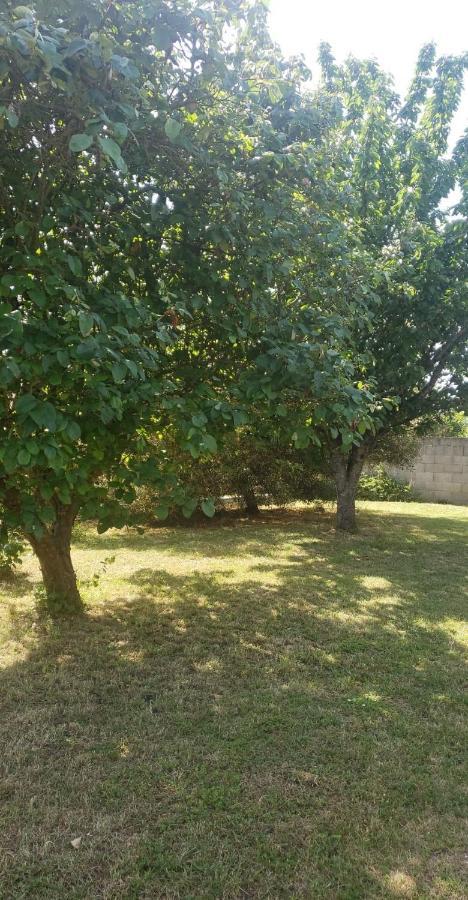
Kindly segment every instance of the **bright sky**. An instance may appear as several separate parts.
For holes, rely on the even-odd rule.
[[[303,54],[313,74],[317,73],[316,57],[318,44],[323,40],[330,42],[335,56],[340,60],[351,54],[360,57],[375,57],[387,71],[394,75],[397,91],[404,92],[408,86],[420,46],[434,39],[440,54],[455,54],[468,51],[468,0],[365,0],[270,0],[270,21],[272,36],[281,46],[286,55]],[[457,117],[456,132],[460,135],[468,125],[468,77],[463,102]]]

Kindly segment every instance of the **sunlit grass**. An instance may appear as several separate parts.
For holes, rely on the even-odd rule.
[[[73,556],[89,612],[78,626],[46,624],[37,619],[33,602],[38,566],[28,557],[15,585],[1,589],[1,696],[0,898],[264,898],[297,897],[354,900],[376,897],[465,898],[466,845],[463,767],[465,758],[463,649],[466,643],[468,509],[448,506],[362,503],[359,535],[335,535],[330,514],[300,509],[267,512],[258,523],[244,520],[146,532],[111,532],[100,537],[82,525],[77,530]],[[81,837],[78,850],[69,842]]]

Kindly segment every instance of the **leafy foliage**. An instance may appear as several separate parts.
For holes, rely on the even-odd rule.
[[[460,99],[468,56],[437,58],[432,44],[422,49],[408,97],[401,103],[388,76],[374,62],[351,59],[339,67],[325,44],[321,49],[323,80],[320,93],[340,103],[341,115],[326,137],[334,162],[334,180],[341,185],[340,215],[345,222],[350,243],[357,240],[361,254],[370,261],[369,299],[372,328],[369,334],[356,320],[351,325],[357,359],[363,360],[362,376],[373,385],[373,397],[368,409],[371,425],[360,430],[358,419],[355,441],[335,427],[322,429],[323,446],[344,486],[354,489],[365,458],[374,445],[388,434],[413,425],[420,432],[430,429],[435,417],[447,410],[463,407],[466,397],[468,358],[468,221],[467,212],[468,132],[451,151],[449,143],[450,127]],[[458,198],[450,209],[452,190]]]
[[[39,553],[40,542],[53,537],[78,509],[99,521],[100,531],[123,520],[122,505],[133,499],[135,483],[151,480],[180,507],[190,503],[168,457],[154,450],[149,435],[170,425],[177,443],[194,458],[217,451],[218,435],[247,419],[252,405],[273,417],[285,415],[281,398],[304,390],[326,411],[334,409],[348,420],[361,403],[350,353],[336,350],[346,342],[342,301],[315,302],[335,276],[328,268],[333,257],[343,283],[352,267],[342,228],[334,242],[328,236],[338,224],[321,169],[327,165],[322,147],[321,112],[300,89],[308,74],[301,64],[277,59],[265,29],[265,5],[253,2],[180,2],[176,7],[168,0],[117,2],[38,2],[36,9],[8,7],[0,22],[0,253],[3,270],[0,287],[2,321],[0,488],[6,527],[23,529]],[[298,447],[313,439],[313,427],[299,412],[288,424]],[[303,266],[307,247],[321,260],[322,280],[314,286]],[[356,290],[356,318],[366,320],[360,290]],[[337,240],[342,242],[343,256],[337,256]]]
[[[372,471],[361,476],[357,493],[358,499],[380,501],[414,501],[418,499],[412,488],[409,484],[396,480],[387,473],[383,465],[378,465]]]
[[[174,505],[190,516],[197,506],[212,517],[216,493],[194,488],[180,461],[187,457],[228,480],[237,492],[287,483],[279,474],[279,463],[293,472],[291,452],[322,448],[338,471],[359,455],[359,467],[380,436],[414,422],[423,430],[430,418],[461,401],[465,389],[466,341],[467,216],[466,212],[467,138],[447,154],[448,128],[459,99],[466,57],[435,61],[433,48],[423,50],[409,98],[402,106],[377,64],[352,60],[338,68],[326,47],[322,49],[323,84],[315,94],[306,89],[309,73],[299,60],[284,61],[267,36],[265,3],[252,0],[143,0],[38,1],[33,9],[6,2],[0,18],[0,338],[0,495],[5,531],[27,535],[46,570],[58,548],[73,582],[68,540],[77,511],[98,521],[99,531],[122,523],[139,484],[152,484],[159,498],[158,515],[163,519]],[[267,475],[271,447],[262,434],[263,422],[284,452]],[[440,202],[456,184],[462,193],[453,216],[441,211]]]
[[[453,411],[444,413],[437,417],[431,425],[430,433],[442,437],[468,437],[468,417],[461,411]]]
[[[19,534],[8,533],[4,528],[0,534],[0,580],[7,580],[12,577],[16,568],[21,564],[21,560],[24,549],[24,542]]]
[[[379,428],[433,416],[436,411],[464,401],[467,360],[468,314],[467,282],[468,274],[468,224],[466,209],[468,136],[462,137],[451,153],[449,146],[450,126],[460,99],[468,56],[436,59],[434,47],[428,46],[422,50],[408,97],[403,104],[394,93],[390,80],[375,64],[352,60],[339,69],[323,48],[322,59],[328,89],[339,95],[343,106],[343,119],[334,138],[341,179],[349,184],[344,208],[353,228],[358,229],[367,252],[373,257],[376,276],[372,333],[363,338],[372,360],[370,368],[379,397],[394,396],[398,404],[386,407],[378,423]],[[451,209],[441,206],[455,188],[460,198]]]
[[[297,452],[278,440],[278,436],[270,431],[260,437],[245,426],[224,434],[215,455],[205,454],[197,459],[188,459],[167,435],[163,438],[167,452],[176,467],[178,483],[183,484],[189,499],[182,509],[182,514],[188,519],[198,504],[203,509],[203,504],[209,503],[212,513],[236,501],[253,512],[257,503],[263,505],[276,504],[281,505],[304,496],[304,482],[305,470]],[[137,498],[131,509],[137,520],[149,522],[162,514],[174,516],[178,513],[169,496],[162,495],[148,484],[137,491]],[[315,475],[309,471],[307,475],[309,480]]]

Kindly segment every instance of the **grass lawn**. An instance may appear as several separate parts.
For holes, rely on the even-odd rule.
[[[78,626],[40,624],[34,610],[35,562],[28,557],[14,586],[0,588],[2,646],[0,668],[0,897],[4,900],[155,898],[310,898],[337,900],[404,897],[465,899],[468,861],[464,787],[463,630],[468,570],[468,508],[419,504],[361,503],[359,535],[335,535],[330,514],[299,510],[266,513],[259,522],[238,521],[136,533],[76,531],[74,557],[89,615]],[[95,585],[91,580],[104,558],[115,555]]]

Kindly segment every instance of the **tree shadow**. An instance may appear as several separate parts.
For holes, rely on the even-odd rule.
[[[314,543],[321,542],[342,546],[345,541],[358,542],[372,537],[382,545],[392,544],[392,537],[412,548],[418,541],[466,540],[466,521],[440,515],[436,512],[428,513],[428,504],[394,504],[388,513],[382,512],[381,504],[372,505],[368,503],[359,512],[359,532],[349,535],[335,532],[333,511],[329,508],[318,511],[314,507],[293,509],[262,509],[259,516],[251,517],[236,513],[234,520],[224,515],[214,519],[167,526],[137,528],[133,526],[118,530],[114,529],[100,535],[85,523],[80,523],[75,528],[73,542],[76,547],[82,549],[112,550],[121,547],[123,540],[128,548],[142,553],[154,547],[169,554],[177,555],[182,551],[206,553],[207,540],[211,538],[210,557],[238,555],[239,545],[248,552],[257,551],[274,556],[291,534],[302,533],[305,537],[310,536],[312,525]]]
[[[35,583],[27,573],[17,570],[13,572],[11,576],[3,577],[0,582],[0,588],[3,594],[10,599],[20,598],[29,593],[34,589]]]
[[[139,567],[127,576],[136,597],[121,596],[75,625],[43,625],[37,635],[24,634],[23,656],[1,673],[4,848],[3,878],[7,897],[291,897],[350,898],[405,896],[457,896],[461,846],[457,834],[463,813],[463,749],[460,702],[463,691],[462,649],[450,624],[463,617],[466,574],[454,522],[398,518],[390,536],[374,529],[375,518],[368,514],[360,536],[335,536],[324,521],[286,526],[283,522],[236,529],[211,553],[215,529],[184,536],[183,547],[221,560],[209,573]],[[168,553],[171,535],[158,535],[158,549]],[[78,851],[69,844],[76,837],[83,837]],[[235,559],[249,562],[241,573]]]

